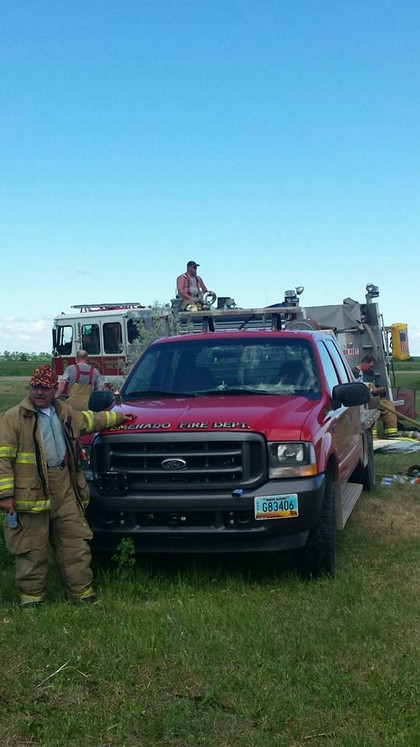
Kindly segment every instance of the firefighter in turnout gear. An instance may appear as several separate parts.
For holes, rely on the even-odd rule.
[[[389,401],[385,397],[386,391],[383,386],[377,386],[375,381],[374,368],[375,359],[372,356],[366,355],[361,360],[359,364],[351,370],[356,379],[361,381],[367,385],[370,390],[372,397],[379,397],[378,404],[378,408],[380,412],[380,417],[383,427],[383,434],[385,438],[394,438],[398,436],[398,426],[397,413]],[[382,403],[385,403],[390,409],[385,408]],[[375,427],[374,434],[376,436],[377,432]]]
[[[48,546],[50,542],[67,596],[71,601],[92,602],[96,600],[92,584],[91,557],[88,541],[93,536],[83,513],[89,496],[82,468],[82,451],[79,440],[80,435],[114,426],[132,418],[130,414],[111,411],[96,413],[89,410],[78,412],[55,398],[57,390],[57,376],[49,365],[43,365],[36,370],[31,378],[29,396],[18,405],[8,410],[0,420],[0,509],[7,515],[17,511],[18,521],[16,528],[4,526],[6,547],[16,560],[16,583],[20,593],[21,607],[37,606],[44,600],[48,565]]]
[[[85,350],[79,349],[76,358],[76,363],[67,367],[61,379],[58,383],[57,397],[67,392],[68,396],[67,403],[76,410],[81,411],[86,410],[91,392],[105,389],[105,382],[97,368],[89,364],[88,354]]]

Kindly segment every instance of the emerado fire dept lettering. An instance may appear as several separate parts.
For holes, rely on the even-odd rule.
[[[228,421],[224,422],[218,421],[213,423],[201,422],[178,423],[177,428],[181,430],[208,429],[233,429],[237,428],[242,429],[249,429],[250,425],[244,422]],[[124,424],[111,429],[112,430],[163,430],[170,429],[173,425],[170,423],[139,423],[135,424]]]

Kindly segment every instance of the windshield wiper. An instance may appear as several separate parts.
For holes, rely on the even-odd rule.
[[[234,387],[224,386],[213,390],[209,390],[205,392],[199,392],[208,395],[223,395],[227,394],[240,395],[247,395],[251,394],[264,395],[275,395],[284,394],[284,392],[270,391],[262,389],[258,389],[243,387]]]
[[[130,392],[126,394],[122,397],[123,400],[136,399],[144,397],[195,397],[198,395],[196,393],[188,392],[175,392],[164,390],[149,390],[145,391],[138,391]]]

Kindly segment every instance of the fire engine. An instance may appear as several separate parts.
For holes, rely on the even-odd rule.
[[[139,335],[138,321],[142,320],[147,328],[152,326],[157,317],[168,320],[168,328],[163,334],[170,333],[169,319],[176,319],[177,332],[201,331],[208,323],[215,330],[237,328],[242,317],[248,329],[270,327],[275,310],[282,311],[276,317],[284,329],[328,329],[333,330],[351,369],[364,355],[371,354],[375,359],[375,374],[382,385],[386,387],[388,400],[393,401],[391,381],[391,365],[394,349],[398,356],[397,339],[404,337],[404,357],[409,357],[407,330],[406,325],[385,326],[377,301],[379,290],[376,285],[368,283],[364,302],[360,303],[347,297],[340,304],[304,307],[300,305],[299,298],[304,289],[300,286],[285,292],[283,301],[261,309],[253,308],[239,309],[231,297],[218,297],[216,307],[216,296],[211,292],[202,306],[193,311],[182,311],[176,299],[165,307],[145,307],[139,302],[125,303],[84,304],[72,307],[75,311],[69,314],[63,313],[55,317],[53,327],[53,369],[61,376],[67,366],[75,362],[77,350],[81,348],[88,352],[91,363],[96,366],[109,384],[125,376],[130,348]]]
[[[63,313],[55,317],[53,327],[53,354],[52,365],[57,374],[62,375],[67,366],[75,362],[77,351],[82,348],[88,352],[90,361],[100,372],[108,383],[125,374],[128,353],[130,346],[138,335],[137,320],[142,319],[149,324],[154,313],[152,308],[147,308],[138,303],[104,303],[102,304],[85,304],[71,307],[76,310],[70,314]]]

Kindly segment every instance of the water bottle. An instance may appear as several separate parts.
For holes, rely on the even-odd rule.
[[[400,474],[393,474],[392,477],[393,481],[397,483],[398,484],[402,484],[406,482],[407,478],[404,476]]]
[[[6,526],[11,529],[16,529],[18,526],[18,519],[16,511],[14,511],[11,513],[6,514]]]
[[[391,477],[383,477],[381,482],[382,486],[391,487],[393,481]]]

